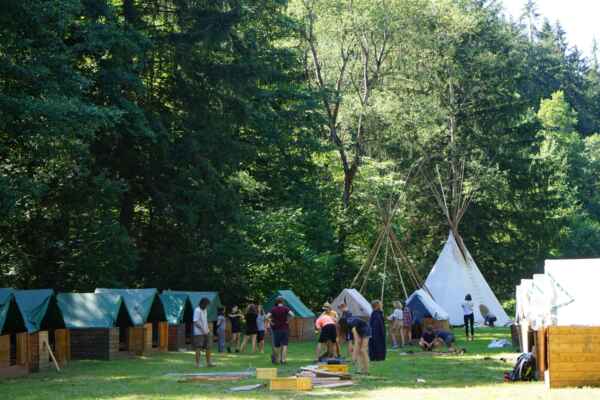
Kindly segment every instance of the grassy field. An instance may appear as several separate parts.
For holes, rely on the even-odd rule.
[[[73,362],[62,373],[48,372],[18,379],[0,381],[0,399],[38,400],[55,399],[83,400],[88,399],[117,399],[121,400],[146,399],[265,399],[287,398],[300,399],[325,397],[329,399],[398,399],[406,395],[413,399],[550,399],[555,400],[600,398],[600,389],[573,389],[548,391],[541,383],[528,383],[516,384],[503,383],[503,372],[511,369],[517,354],[499,350],[487,350],[486,345],[493,339],[508,337],[507,330],[479,330],[476,342],[465,342],[458,329],[459,346],[467,348],[467,353],[462,356],[401,355],[399,351],[390,351],[385,362],[371,364],[371,375],[356,379],[357,385],[349,388],[333,390],[321,389],[302,394],[286,393],[272,393],[265,389],[242,394],[231,394],[226,391],[229,387],[255,383],[255,380],[220,383],[177,383],[175,379],[164,374],[176,372],[195,372],[192,353],[170,353],[110,362],[90,361]],[[268,355],[232,354],[216,355],[217,368],[210,371],[238,371],[250,368],[271,366]],[[280,376],[291,375],[301,366],[310,364],[314,356],[314,343],[304,343],[291,345],[289,364],[279,370]],[[424,379],[426,383],[417,383],[417,378]]]

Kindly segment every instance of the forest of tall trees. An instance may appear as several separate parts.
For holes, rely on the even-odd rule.
[[[0,10],[0,286],[85,291],[101,286],[218,290],[227,302],[261,298],[276,288],[291,287],[311,304],[333,295],[348,285],[364,261],[378,233],[387,203],[399,205],[393,226],[412,264],[426,277],[448,235],[448,224],[431,191],[432,181],[451,190],[457,164],[472,198],[460,226],[461,235],[488,281],[502,300],[512,298],[515,282],[540,270],[546,257],[600,257],[600,50],[595,46],[590,56],[573,47],[560,24],[538,18],[535,1],[524,1],[523,18],[508,20],[497,0],[171,0],[6,0]],[[381,271],[371,277],[369,290],[376,294],[383,278]],[[400,294],[397,282],[388,290]]]

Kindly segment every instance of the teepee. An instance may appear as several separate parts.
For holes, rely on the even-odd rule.
[[[475,189],[471,187],[465,190],[463,186],[464,180],[464,161],[459,168],[452,167],[450,187],[446,194],[439,169],[436,169],[439,183],[439,188],[434,184],[435,180],[429,180],[430,186],[436,200],[442,209],[447,219],[450,229],[447,241],[425,282],[425,286],[436,302],[448,312],[451,325],[460,325],[464,323],[461,305],[466,295],[471,294],[474,305],[475,322],[482,325],[484,321],[481,311],[482,307],[488,310],[497,317],[496,325],[503,326],[511,323],[509,318],[483,276],[465,245],[458,231],[458,227],[472,198]]]

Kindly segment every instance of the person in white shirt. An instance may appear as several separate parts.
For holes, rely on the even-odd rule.
[[[206,355],[206,363],[207,367],[215,367],[211,362],[211,353],[210,346],[212,342],[211,334],[209,328],[207,316],[207,308],[211,301],[207,298],[202,298],[194,311],[193,318],[193,333],[192,342],[195,353],[196,368],[200,367],[201,351],[204,350]]]
[[[465,329],[467,341],[474,341],[474,306],[471,295],[467,294],[465,297],[465,302],[461,303],[461,307],[463,311]],[[469,327],[470,329],[470,336],[469,333]]]
[[[390,330],[390,334],[392,341],[392,348],[396,349],[398,346],[397,336],[400,335],[402,346],[406,345],[405,344],[404,336],[402,331],[403,325],[403,314],[402,303],[399,301],[394,301],[393,303],[394,309],[393,313],[386,318],[391,322]]]

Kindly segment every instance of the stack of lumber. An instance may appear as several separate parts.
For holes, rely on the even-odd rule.
[[[298,376],[311,379],[313,388],[337,388],[350,386],[354,385],[351,375],[347,371],[347,366],[343,365],[337,365],[336,368],[339,372],[335,372],[328,370],[330,366],[309,366],[301,368],[301,371]]]

